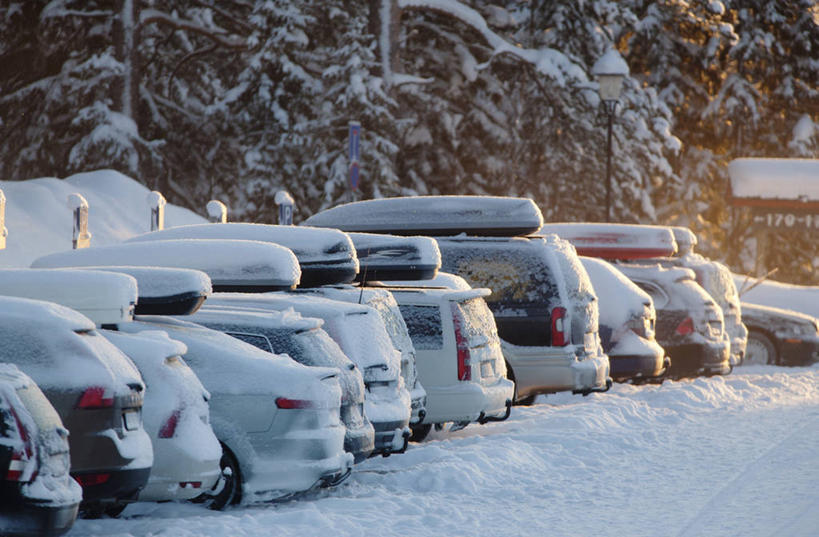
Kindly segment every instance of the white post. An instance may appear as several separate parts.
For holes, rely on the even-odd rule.
[[[211,200],[206,205],[206,209],[210,222],[215,223],[227,223],[227,207],[223,202],[216,200]]]
[[[150,231],[156,231],[164,229],[164,214],[166,201],[163,195],[157,191],[151,191],[148,195],[148,202],[151,211],[150,226]]]
[[[2,190],[0,190],[0,249],[4,249],[6,246],[6,239],[8,232],[5,226],[5,210],[6,200],[4,194]]]
[[[279,209],[278,218],[278,223],[281,225],[292,225],[293,221],[293,215],[294,199],[287,191],[281,190],[276,193],[274,200]]]
[[[80,249],[90,247],[91,234],[88,230],[88,203],[82,195],[78,193],[73,193],[68,196],[67,201],[68,207],[73,211],[73,228],[72,243],[73,249]]]

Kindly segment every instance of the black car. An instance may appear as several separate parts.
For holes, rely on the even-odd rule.
[[[814,317],[794,311],[742,302],[742,319],[748,329],[748,340],[744,362],[746,364],[770,364],[798,366],[811,364],[819,361],[819,328]]]
[[[0,536],[29,536],[60,535],[71,528],[76,517],[82,494],[80,486],[69,476],[69,457],[68,432],[63,426],[59,416],[37,385],[14,365],[2,363],[0,367]]]

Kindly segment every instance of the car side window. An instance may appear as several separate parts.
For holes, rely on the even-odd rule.
[[[660,309],[666,306],[669,301],[667,294],[660,288],[654,284],[648,282],[636,281],[634,283],[650,295],[654,303],[655,309]]]
[[[416,350],[437,350],[443,348],[443,330],[440,310],[439,306],[433,305],[429,306],[423,305],[398,305],[407,326],[408,331],[413,344]]]

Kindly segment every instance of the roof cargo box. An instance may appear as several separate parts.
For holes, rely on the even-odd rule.
[[[159,267],[109,266],[87,267],[94,270],[126,274],[136,279],[138,287],[138,298],[134,313],[138,315],[188,315],[197,311],[212,290],[210,278],[202,271],[190,269]]]
[[[211,240],[198,240],[190,239],[121,244],[66,251],[47,255],[35,260],[32,266],[46,268],[100,266],[152,266],[196,269],[204,272],[211,278],[213,292],[226,291],[263,292],[276,290],[291,289],[299,282],[300,272],[296,258],[290,250],[274,244],[255,241]]]
[[[353,282],[358,271],[358,262],[352,242],[343,232],[332,229],[246,223],[222,223],[217,225],[211,224],[203,224],[180,226],[143,234],[129,239],[126,243],[175,239],[196,239],[251,240],[276,244],[289,249],[295,254],[301,269],[300,287],[308,287]]]
[[[398,235],[418,235],[449,236],[464,233],[477,236],[511,236],[526,235],[537,231],[543,222],[540,210],[531,199],[525,198],[481,196],[419,196],[375,199],[340,205],[316,214],[306,220],[305,225],[323,227],[330,227],[347,231],[386,233]]]
[[[537,235],[555,234],[573,244],[579,255],[607,259],[640,259],[671,256],[677,252],[677,246],[671,229],[663,226],[628,224],[594,223],[549,223],[542,226]]]
[[[85,270],[0,269],[0,295],[53,302],[72,309],[86,316],[98,325],[106,325],[132,321],[137,297],[137,281],[129,275]]]
[[[365,281],[420,280],[427,280],[435,277],[441,264],[441,255],[436,241],[429,237],[401,237],[390,235],[362,233],[349,233],[355,247],[360,265],[357,281]]]

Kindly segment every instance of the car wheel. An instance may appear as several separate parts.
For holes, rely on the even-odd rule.
[[[432,428],[432,424],[421,424],[417,425],[410,425],[412,433],[408,440],[414,442],[420,442],[424,440],[429,434]]]
[[[220,460],[220,466],[222,470],[223,479],[218,482],[221,486],[220,490],[214,491],[209,495],[204,495],[204,502],[211,510],[221,510],[230,505],[239,503],[241,499],[241,486],[242,480],[239,465],[233,453],[222,443],[222,456]]]
[[[742,364],[773,364],[777,363],[777,355],[775,347],[772,341],[765,335],[756,331],[750,331],[748,337],[746,351]]]
[[[126,503],[112,503],[114,504],[95,502],[81,505],[79,512],[79,517],[86,519],[98,519],[107,516],[111,518],[115,518],[119,516],[128,504]]]

